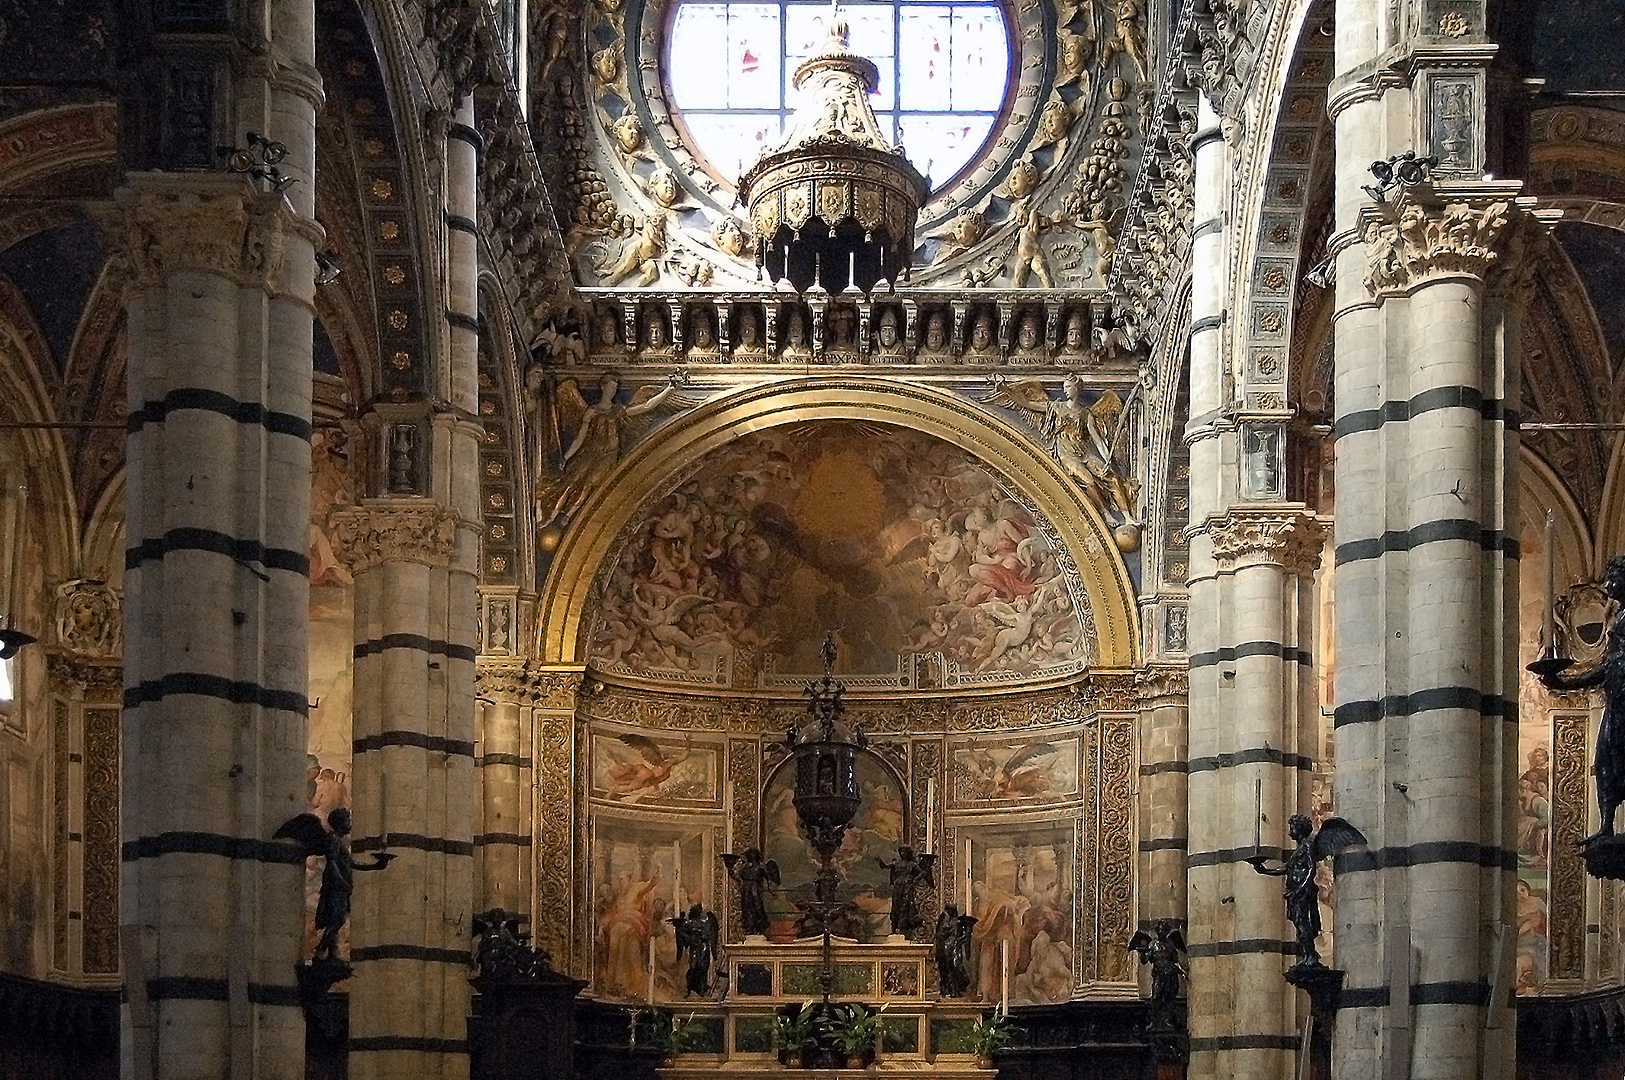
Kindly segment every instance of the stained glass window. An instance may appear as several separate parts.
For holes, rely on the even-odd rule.
[[[877,64],[881,80],[870,100],[883,129],[904,146],[911,161],[940,189],[976,158],[989,139],[1006,97],[1011,74],[1009,16],[1000,0],[949,2],[922,0],[850,0],[840,8],[850,27],[850,47]],[[671,103],[679,110],[693,148],[722,180],[731,183],[753,163],[763,147],[778,142],[797,103],[792,81],[796,65],[822,47],[830,11],[828,0],[682,0],[674,14],[664,63]]]

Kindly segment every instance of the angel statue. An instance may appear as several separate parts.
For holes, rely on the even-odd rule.
[[[673,927],[679,961],[687,953],[689,957],[689,965],[686,974],[686,989],[689,994],[699,995],[708,993],[712,986],[712,967],[719,948],[720,932],[718,917],[697,903],[692,905],[687,913],[667,920]]]
[[[766,935],[770,924],[765,901],[765,892],[768,884],[779,885],[781,881],[777,860],[764,859],[762,851],[754,846],[747,849],[742,856],[729,853],[722,856],[729,876],[739,883],[741,924],[746,933],[752,935]]]
[[[1572,675],[1566,673],[1576,662],[1568,657],[1544,657],[1528,666],[1548,690],[1570,691],[1602,687],[1603,709],[1595,747],[1593,767],[1599,815],[1599,830],[1583,842],[1589,854],[1599,843],[1616,836],[1614,817],[1621,802],[1625,802],[1625,556],[1614,556],[1606,564],[1602,586],[1614,612],[1601,657],[1587,669]],[[1588,860],[1588,867],[1595,875],[1598,869]]]
[[[535,496],[537,526],[573,516],[592,492],[600,488],[625,451],[658,415],[669,415],[699,404],[698,400],[678,394],[679,375],[672,373],[666,386],[645,385],[636,391],[627,405],[615,401],[621,385],[618,374],[606,371],[600,379],[599,396],[589,407],[575,379],[563,379],[552,398],[551,417],[538,419],[549,427],[551,445],[564,447],[557,473],[548,467],[552,463],[539,460]]]
[[[1128,943],[1127,948],[1138,955],[1142,965],[1149,964],[1152,970],[1152,1001],[1155,1014],[1162,1019],[1171,1019],[1171,1007],[1178,999],[1181,982],[1188,974],[1179,957],[1187,950],[1182,934],[1173,920],[1160,918],[1155,925],[1155,935],[1143,929],[1137,930]]]
[[[973,931],[977,917],[960,913],[956,905],[950,902],[945,904],[936,924],[934,948],[934,959],[938,976],[938,989],[942,997],[961,998],[969,991],[972,981],[973,955],[972,951]]]
[[[1051,451],[1074,480],[1129,522],[1135,522],[1138,482],[1124,474],[1128,472],[1126,439],[1131,413],[1127,403],[1112,390],[1105,391],[1091,404],[1084,404],[1084,382],[1073,373],[1063,380],[1063,398],[1054,401],[1039,379],[1013,381],[995,374],[992,392],[982,400],[1041,420],[1033,423]]]
[[[313,962],[338,960],[338,940],[340,932],[350,915],[354,872],[382,870],[397,856],[387,851],[374,852],[374,862],[369,865],[356,865],[348,839],[352,826],[351,812],[347,808],[339,807],[329,811],[327,827],[316,814],[306,812],[289,819],[273,835],[273,839],[295,839],[302,845],[306,857],[317,856],[325,859],[314,921],[319,936],[313,954]]]
[[[918,909],[918,893],[922,884],[935,886],[935,881],[932,867],[936,857],[931,854],[916,854],[910,845],[902,845],[897,848],[898,858],[892,863],[876,857],[876,862],[888,872],[891,894],[890,926],[893,934],[909,938],[923,925]]]
[[[1310,818],[1302,814],[1293,814],[1288,821],[1288,835],[1297,845],[1279,866],[1269,867],[1269,856],[1257,854],[1246,859],[1258,874],[1284,877],[1284,893],[1288,917],[1295,927],[1300,959],[1295,968],[1323,967],[1315,943],[1321,930],[1316,873],[1318,862],[1347,847],[1366,844],[1366,837],[1354,826],[1344,819],[1332,815],[1324,819],[1316,831]]]

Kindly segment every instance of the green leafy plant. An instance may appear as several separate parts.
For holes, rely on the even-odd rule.
[[[816,1004],[810,1000],[802,1004],[797,1012],[791,1014],[779,1013],[775,1019],[780,1048],[792,1053],[806,1051],[816,1046],[819,1026],[819,1018]]]
[[[843,1052],[849,1055],[858,1055],[873,1049],[881,1033],[882,1023],[878,1012],[872,1013],[859,1004],[848,1004],[835,1010],[830,1029],[831,1036]]]
[[[661,1048],[668,1055],[687,1053],[705,1049],[711,1034],[704,1024],[694,1024],[695,1015],[691,1012],[686,1019],[672,1017],[661,1041]]]
[[[1006,1015],[996,1012],[978,1020],[971,1030],[969,1038],[973,1053],[979,1056],[989,1056],[993,1051],[1010,1045],[1018,1029],[1011,1023]]]

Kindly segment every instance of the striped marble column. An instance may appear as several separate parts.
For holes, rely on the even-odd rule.
[[[124,1068],[131,1077],[302,1076],[303,1025],[294,982],[302,923],[302,858],[270,835],[303,808],[308,580],[307,558],[314,223],[280,197],[256,194],[241,177],[133,175],[118,197],[131,232],[137,284],[127,309],[130,340],[125,663],[122,950],[126,980]]]
[[[282,195],[259,191],[241,174],[129,171],[117,196],[128,282],[127,473],[122,811],[119,966],[126,980],[122,1008],[122,1073],[133,1080],[295,1080],[303,1075],[304,1026],[295,981],[303,916],[303,859],[271,835],[303,808],[307,671],[308,539],[314,252],[323,235],[313,216],[316,111],[323,97],[315,67],[311,0],[276,0],[243,6],[272,30],[261,57],[208,87],[221,140],[240,141],[242,130],[255,129],[286,145],[283,172],[300,180]]]
[[[387,846],[400,857],[385,872],[358,880],[350,955],[357,971],[351,993],[350,1074],[353,1080],[457,1080],[468,1075],[466,1025],[470,999],[468,976],[474,894],[477,596],[480,525],[477,402],[476,254],[473,234],[476,148],[472,103],[465,99],[445,127],[447,266],[443,281],[448,344],[436,369],[437,395],[450,406],[418,419],[394,410],[387,419],[389,465],[424,493],[416,497],[366,500],[360,508],[334,515],[333,528],[355,574],[354,747],[353,783],[358,853]],[[398,441],[401,428],[414,433]]]
[[[1186,776],[1188,708],[1188,676],[1184,665],[1153,664],[1137,672],[1136,685],[1140,699],[1139,836],[1139,918],[1142,928],[1151,928],[1159,919],[1185,920],[1187,897],[1185,858],[1187,849],[1188,803]]]

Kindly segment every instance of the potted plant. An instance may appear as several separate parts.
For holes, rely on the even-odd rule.
[[[848,1004],[835,1010],[831,1027],[831,1036],[844,1055],[846,1068],[865,1068],[873,1062],[876,1044],[881,1033],[881,1023],[878,1012],[872,1013],[862,1004]]]
[[[807,1053],[817,1046],[818,1022],[817,1006],[810,1000],[801,1005],[796,1012],[780,1012],[775,1018],[781,1063],[792,1068],[800,1068],[804,1066]]]
[[[660,1043],[664,1058],[668,1063],[677,1055],[694,1051],[703,1041],[703,1029],[696,1027],[691,1027],[690,1022],[694,1020],[692,1012],[685,1021],[667,1013],[667,1022]]]
[[[1016,1029],[1004,1013],[995,1012],[978,1020],[971,1030],[970,1039],[972,1051],[976,1056],[978,1068],[994,1068],[993,1052],[1010,1044]]]

